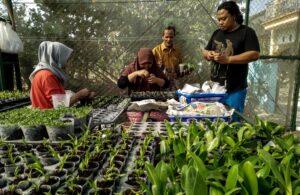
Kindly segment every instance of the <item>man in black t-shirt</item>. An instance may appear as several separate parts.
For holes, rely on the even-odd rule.
[[[203,51],[203,55],[206,60],[213,62],[211,73],[211,80],[218,82],[226,87],[228,95],[227,97],[223,99],[223,103],[228,105],[242,113],[244,108],[246,95],[248,68],[248,63],[257,60],[260,52],[258,39],[255,32],[252,28],[242,25],[243,21],[243,17],[237,4],[233,1],[223,2],[218,8],[217,15],[219,28],[213,34],[207,45]],[[238,119],[235,115],[233,120],[237,121]]]

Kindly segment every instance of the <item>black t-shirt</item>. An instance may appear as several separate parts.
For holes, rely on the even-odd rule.
[[[258,39],[254,30],[252,28],[242,25],[239,28],[231,32],[223,31],[219,29],[214,32],[210,40],[205,48],[207,50],[212,50],[221,53],[225,53],[230,56],[234,55],[238,55],[247,51],[260,51]],[[222,85],[226,85],[227,92],[232,92],[244,89],[247,87],[248,64],[235,64],[231,65],[225,64],[220,64],[214,61],[211,72],[211,80],[218,82]]]

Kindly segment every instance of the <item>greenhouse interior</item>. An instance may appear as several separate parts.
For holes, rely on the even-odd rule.
[[[0,194],[147,194],[151,195],[170,194],[178,195],[283,194],[289,195],[300,194],[300,0],[236,0],[232,1],[218,0],[1,0],[0,6]]]

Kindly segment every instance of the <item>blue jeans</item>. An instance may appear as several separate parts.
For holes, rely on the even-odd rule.
[[[245,102],[247,91],[247,89],[244,89],[242,90],[231,93],[228,93],[227,96],[222,99],[221,102],[222,103],[227,105],[239,112],[243,114]],[[232,118],[232,122],[233,121],[239,122],[240,120],[239,118],[235,113]]]

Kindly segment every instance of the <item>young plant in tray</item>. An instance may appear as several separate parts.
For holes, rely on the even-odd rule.
[[[51,145],[48,145],[48,149],[49,149],[53,157],[59,161],[59,170],[62,170],[67,160],[68,156],[68,154],[66,154],[60,155],[58,152],[57,153]]]
[[[33,160],[33,163],[27,163],[26,167],[30,170],[29,175],[30,177],[31,175],[33,170],[37,171],[41,176],[42,174],[42,176],[46,174],[46,172],[44,168],[44,167],[41,162],[37,156],[29,152],[25,153],[24,156],[25,158],[29,158]]]
[[[84,157],[81,162],[80,161],[79,168],[80,170],[84,170],[88,168],[90,161],[91,157],[91,153],[88,151],[87,151],[84,156]]]

